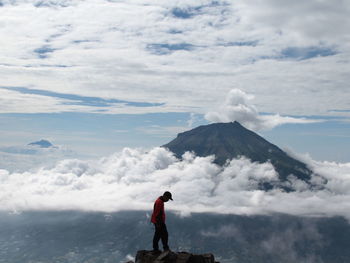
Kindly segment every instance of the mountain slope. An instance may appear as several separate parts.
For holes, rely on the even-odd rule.
[[[305,164],[289,156],[279,148],[255,133],[245,128],[239,122],[233,122],[229,123],[217,123],[208,125],[200,126],[189,131],[181,133],[172,141],[162,146],[167,148],[180,158],[185,151],[193,151],[199,156],[215,155],[215,162],[220,165],[224,165],[226,161],[240,156],[244,156],[255,162],[264,163],[270,161],[278,173],[281,180],[286,180],[287,176],[291,174],[302,180],[307,181],[311,178],[312,171],[309,170]]]

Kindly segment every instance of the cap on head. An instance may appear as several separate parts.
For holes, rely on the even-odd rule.
[[[166,197],[167,197],[171,200],[173,201],[172,196],[172,195],[169,191],[165,191],[167,192],[164,192],[163,196]]]

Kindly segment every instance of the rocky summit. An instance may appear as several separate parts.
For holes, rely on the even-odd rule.
[[[213,254],[202,254],[200,255],[192,254],[185,252],[180,252],[166,251],[162,253],[161,252],[157,253],[155,253],[152,251],[140,250],[142,251],[138,251],[136,256],[135,263],[218,263],[220,263],[215,261]],[[133,261],[130,261],[126,263],[134,263]]]

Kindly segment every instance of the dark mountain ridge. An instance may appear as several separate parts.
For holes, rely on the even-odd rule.
[[[27,144],[30,146],[34,146],[42,148],[47,148],[54,147],[54,145],[50,142],[47,140],[42,139],[39,141],[34,142]]]
[[[248,157],[251,161],[261,163],[270,162],[278,173],[281,181],[286,181],[289,175],[293,175],[299,179],[305,181],[311,180],[312,171],[302,162],[291,157],[275,145],[269,142],[254,132],[243,127],[238,121],[227,123],[217,123],[200,126],[189,131],[178,134],[176,138],[167,144],[161,146],[167,148],[175,154],[179,159],[187,151],[191,151],[195,152],[197,156],[203,156],[215,155],[215,164],[223,165],[229,160],[243,156]]]

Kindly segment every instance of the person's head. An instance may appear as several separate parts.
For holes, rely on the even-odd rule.
[[[164,202],[167,202],[168,200],[172,200],[173,202],[172,195],[169,191],[167,191],[165,192],[164,193],[162,197],[163,197]]]

